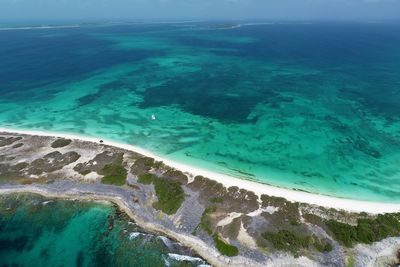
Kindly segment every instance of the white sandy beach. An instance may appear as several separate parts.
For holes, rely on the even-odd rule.
[[[362,201],[309,193],[301,191],[292,190],[268,185],[238,178],[231,176],[209,171],[166,159],[156,155],[149,151],[132,145],[120,143],[101,138],[104,142],[103,144],[117,147],[135,152],[162,162],[169,166],[177,169],[191,176],[200,175],[214,180],[222,184],[227,187],[234,186],[251,191],[260,196],[263,194],[285,198],[290,201],[299,202],[322,206],[328,208],[332,208],[355,212],[367,212],[373,214],[392,212],[400,212],[400,204],[377,202]],[[65,133],[58,133],[46,131],[21,130],[8,128],[0,128],[0,132],[4,132],[22,134],[42,136],[50,136],[94,142],[98,143],[100,138],[89,137],[81,135]]]

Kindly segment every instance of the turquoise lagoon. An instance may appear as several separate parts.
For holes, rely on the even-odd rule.
[[[115,25],[82,25],[78,28],[17,30],[0,30],[0,127],[78,133],[140,146],[164,157],[218,172],[283,187],[348,198],[400,203],[400,25],[392,23],[277,23],[244,24],[234,29],[219,27],[219,23],[186,22],[182,23],[138,23]],[[157,120],[150,119],[153,113]]]
[[[110,204],[48,199],[35,195],[17,194],[0,197],[0,266],[136,266],[145,267],[168,266],[172,267],[209,266],[201,259],[193,255],[190,250],[167,238],[146,233]]]

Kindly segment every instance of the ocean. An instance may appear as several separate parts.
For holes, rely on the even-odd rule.
[[[55,28],[11,29],[8,24],[0,30],[0,127],[75,133],[109,139],[139,146],[169,159],[218,172],[282,187],[346,198],[400,203],[400,23],[345,23],[323,22],[301,23],[244,23],[237,25],[215,22],[182,22],[172,23],[79,24],[73,27]]]
[[[15,194],[13,195],[0,196],[0,266],[135,266],[146,267],[167,266],[171,267],[210,266],[205,261],[193,255],[192,251],[165,237],[147,233],[111,204],[49,199],[37,195],[25,194]]]

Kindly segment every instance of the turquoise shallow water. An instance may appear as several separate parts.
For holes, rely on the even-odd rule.
[[[0,126],[5,127],[70,132],[102,137],[140,146],[168,158],[224,173],[285,187],[349,198],[400,203],[400,25],[387,23],[379,24],[353,23],[273,24],[249,25],[233,29],[219,29],[216,23],[181,23],[177,24],[139,24],[55,29],[0,31]],[[157,120],[150,119],[153,113]]]
[[[0,266],[141,266],[153,267],[158,266],[186,267],[193,266],[209,266],[202,260],[193,256],[189,250],[166,238],[146,233],[127,219],[125,215],[118,212],[114,206],[104,204],[72,201],[53,200],[33,195],[20,195],[0,196]]]

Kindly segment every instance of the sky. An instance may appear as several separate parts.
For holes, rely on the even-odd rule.
[[[400,20],[400,0],[0,0],[0,21],[55,20],[72,20],[115,19],[148,20],[160,19],[181,20],[196,19],[204,20],[208,19],[217,20],[237,19],[254,20],[383,20]]]

